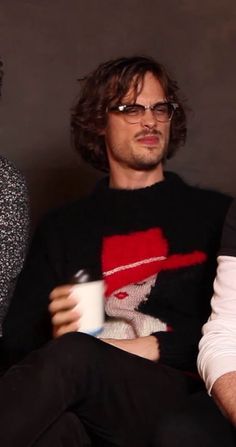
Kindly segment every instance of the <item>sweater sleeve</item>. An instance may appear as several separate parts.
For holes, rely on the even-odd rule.
[[[25,181],[20,172],[7,159],[0,157],[0,247],[0,337],[2,334],[2,328],[3,320],[6,314],[18,276],[23,266],[28,241],[29,225],[28,193]]]
[[[236,257],[226,256],[219,256],[217,274],[214,284],[214,294],[211,302],[212,312],[208,321],[203,327],[203,335],[199,347],[198,366],[200,374],[205,382],[208,390],[210,392],[215,381],[224,374],[229,372],[236,371]]]
[[[50,253],[52,251],[50,247],[51,243],[50,238],[53,234],[47,224],[41,224],[35,234],[25,264],[23,271],[22,271],[9,308],[3,327],[3,336],[0,341],[0,355],[1,369],[3,370],[12,364],[18,361],[25,355],[32,350],[37,348],[50,339],[51,333],[51,326],[48,313],[48,296],[53,287],[58,283],[58,279],[55,266],[56,262],[51,258]]]
[[[168,272],[165,273],[166,280],[163,273],[163,284],[157,299],[157,306],[160,301],[160,295],[163,296],[162,303],[162,307],[167,313],[159,314],[163,321],[166,321],[170,330],[166,332],[158,332],[154,334],[158,339],[160,351],[160,362],[179,369],[187,371],[197,372],[197,365],[198,345],[202,335],[202,327],[209,317],[211,310],[210,303],[213,293],[213,286],[217,265],[217,255],[219,249],[224,219],[231,201],[218,201],[218,197],[211,208],[209,204],[209,212],[205,212],[205,221],[202,226],[202,234],[205,234],[207,242],[206,250],[207,260],[205,264],[176,271],[171,273],[168,279]],[[228,237],[226,233],[223,239],[228,242]],[[230,227],[232,232],[232,219],[230,219]],[[160,288],[161,286],[161,274],[160,276]]]
[[[195,268],[178,270],[178,271],[163,274],[163,278],[159,277],[160,294],[164,288],[166,291],[163,300],[167,304],[163,309],[163,314],[160,307],[158,313],[163,321],[167,321],[167,331],[160,331],[154,333],[158,341],[160,354],[160,363],[185,371],[197,372],[196,366],[196,362],[198,350],[198,344],[201,337],[201,329],[210,312],[210,296],[212,296],[212,287],[214,274],[208,273],[206,280],[202,276],[204,270],[204,266],[196,266]],[[173,286],[168,288],[168,282]]]
[[[196,373],[196,360],[198,351],[197,347],[200,337],[200,328],[193,328],[193,326],[183,330],[179,330],[176,332],[161,332],[153,334],[158,339],[160,355],[160,361],[161,363],[187,372]]]
[[[222,255],[235,256],[236,258],[236,200],[234,200],[228,212],[225,222],[223,230],[221,245],[220,251],[219,254]]]
[[[203,327],[203,336],[199,345],[198,368],[200,373],[206,384],[207,388],[210,394],[213,385],[216,380],[224,374],[229,372],[236,371],[236,201],[234,201],[227,216],[224,228],[221,247],[218,259],[218,266],[216,278],[214,284],[214,294],[211,302],[212,312],[208,321]]]

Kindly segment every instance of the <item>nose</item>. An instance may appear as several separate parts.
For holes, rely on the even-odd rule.
[[[146,109],[142,117],[141,122],[142,126],[150,128],[152,128],[156,126],[156,119],[152,110],[148,109]]]

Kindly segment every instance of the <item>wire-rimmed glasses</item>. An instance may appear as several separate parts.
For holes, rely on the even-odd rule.
[[[164,101],[162,102],[158,102],[152,105],[130,104],[124,104],[116,105],[108,107],[107,111],[115,113],[120,114],[124,117],[125,121],[130,124],[135,124],[140,122],[146,111],[146,110],[150,110],[157,121],[164,123],[171,120],[175,111],[179,106],[177,103],[170,101]]]

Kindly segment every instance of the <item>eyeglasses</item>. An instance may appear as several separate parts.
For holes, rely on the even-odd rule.
[[[157,121],[164,123],[171,120],[175,111],[179,106],[177,103],[168,101],[166,102],[158,102],[152,105],[130,104],[124,104],[108,107],[107,111],[110,112],[117,113],[123,115],[126,122],[132,124],[139,123],[144,115],[146,110],[150,110]]]

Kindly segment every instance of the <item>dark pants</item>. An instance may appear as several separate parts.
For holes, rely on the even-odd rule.
[[[24,361],[10,369],[0,380],[0,447],[84,447],[92,445],[101,446],[133,447],[164,446],[168,447],[180,445],[172,442],[178,438],[184,441],[183,424],[173,425],[173,421],[183,418],[189,423],[190,408],[194,407],[193,382],[180,372],[124,352],[92,337],[83,334],[73,333],[62,337],[50,343],[43,348],[30,354]],[[210,412],[204,404],[199,406],[200,411],[206,412],[203,419],[208,418],[210,422],[215,416],[220,426],[220,438],[211,422],[201,427],[201,418],[198,420],[198,411],[192,413],[188,441],[190,446],[232,446],[229,426],[205,393],[200,393],[210,405]],[[210,426],[212,444],[203,443]],[[201,442],[195,443],[196,428],[201,428]],[[180,427],[180,436],[177,432]],[[191,429],[193,434],[191,440]]]
[[[160,419],[157,429],[154,445],[158,447],[227,447],[236,446],[235,430],[222,415],[216,406],[213,400],[208,396],[206,392],[202,391],[191,395],[186,401],[182,408],[175,412],[170,411],[162,420]]]

